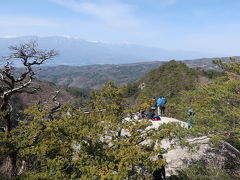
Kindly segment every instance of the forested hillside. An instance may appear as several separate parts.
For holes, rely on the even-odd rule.
[[[239,92],[240,68],[240,63],[233,58],[230,63],[225,63],[220,60],[216,60],[215,63],[225,71],[225,75],[216,79],[217,80],[212,81],[207,84],[199,83],[195,89],[182,92],[179,96],[175,97],[168,106],[170,115],[182,119],[188,119],[186,112],[190,108],[196,112],[196,116],[192,118],[191,122],[202,134],[209,133],[214,137],[212,138],[219,141],[221,140],[225,140],[229,142],[234,146],[240,150],[240,133],[239,129],[240,125],[239,118],[240,113],[239,111],[240,99]]]
[[[37,71],[37,77],[43,80],[49,81],[62,86],[83,88],[94,89],[98,89],[102,87],[107,81],[114,81],[118,85],[128,84],[133,82],[137,80],[143,76],[148,72],[153,69],[155,69],[165,63],[167,61],[155,61],[153,62],[147,62],[128,64],[118,64],[120,65],[112,64],[99,65],[77,66],[63,66],[43,67]],[[189,67],[195,69],[200,68],[204,70],[220,70],[217,65],[213,64],[212,62],[215,58],[204,58],[200,59],[180,61],[184,63]],[[219,58],[225,62],[229,62],[229,57]],[[236,57],[236,60],[239,60],[239,57]]]
[[[99,89],[108,81],[113,81],[119,85],[127,84],[135,81],[145,73],[154,68],[159,66],[164,62],[152,62],[150,63],[139,63],[133,64],[111,65],[99,65],[77,66],[65,66],[47,67],[43,67],[37,74],[38,78],[52,82],[62,86],[73,87],[84,88]]]
[[[169,98],[178,95],[182,91],[187,90],[191,90],[195,89],[195,84],[201,82],[206,83],[210,81],[219,76],[224,75],[220,72],[212,71],[206,71],[199,69],[194,69],[190,68],[182,62],[174,61],[170,61],[155,69],[147,73],[141,78],[134,83],[128,85],[128,89],[127,91],[128,97],[131,97],[135,99],[140,99],[144,97],[157,97],[164,96]]]

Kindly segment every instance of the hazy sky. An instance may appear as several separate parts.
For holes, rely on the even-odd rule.
[[[240,0],[0,0],[0,37],[15,36],[34,35],[43,36],[62,35],[66,36],[77,37],[91,41],[100,41],[114,43],[129,43],[140,44],[159,47],[171,50],[190,50],[203,52],[220,53],[227,55],[240,55]]]

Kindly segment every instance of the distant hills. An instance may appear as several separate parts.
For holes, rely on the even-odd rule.
[[[98,65],[74,66],[68,66],[64,65],[56,66],[41,67],[37,74],[37,78],[41,80],[49,81],[61,86],[71,87],[75,87],[89,89],[99,89],[102,85],[108,81],[114,81],[118,85],[126,85],[133,82],[138,79],[146,73],[155,68],[159,67],[159,66],[165,62],[156,61],[156,62],[139,63],[125,64],[116,65],[112,64]]]
[[[44,80],[56,83],[58,85],[73,87],[99,89],[105,82],[110,80],[114,81],[117,85],[127,84],[131,83],[137,80],[143,76],[148,72],[153,69],[155,69],[162,65],[166,61],[153,61],[155,62],[150,62],[136,63],[115,65],[111,64],[99,65],[75,66],[66,66],[42,67],[38,72],[38,78]],[[189,60],[181,61],[191,68],[195,68],[199,67],[205,70],[218,70],[217,66],[212,63],[213,58],[207,58],[203,59]],[[225,61],[229,61],[229,58],[224,57],[219,59]],[[240,60],[240,57],[234,57],[238,60]]]
[[[160,66],[164,62],[149,62],[145,63],[135,63],[131,64],[111,65],[108,64],[104,65],[98,65],[76,66],[63,66],[65,65],[50,67],[43,67],[38,71],[37,76],[39,79],[48,81],[53,82],[58,85],[66,86],[71,87],[85,88],[98,89],[103,86],[104,83],[111,80],[112,81],[119,85],[127,84],[132,82],[136,80],[144,74],[152,69]]]
[[[220,69],[216,66],[218,65],[215,65],[211,62],[215,59],[220,59],[225,62],[229,62],[230,60],[230,58],[228,57],[217,57],[215,58],[203,58],[191,60],[184,60],[183,62],[187,65],[192,68],[196,68],[199,67],[205,70],[218,70]],[[236,61],[240,61],[240,56],[232,56],[234,57]]]
[[[12,45],[16,45],[20,43],[28,42],[31,40],[36,40],[39,44],[42,49],[55,49],[59,51],[60,55],[53,60],[55,61],[50,61],[48,65],[69,65],[74,66],[81,65],[104,64],[123,64],[140,62],[153,61],[168,61],[174,59],[180,60],[187,59],[192,59],[206,57],[213,57],[217,56],[216,54],[202,53],[198,52],[186,51],[171,51],[159,48],[139,45],[129,44],[114,44],[99,42],[91,42],[84,40],[75,38],[71,38],[56,36],[48,37],[26,36],[27,37],[7,38],[0,38],[0,56],[6,56],[9,52],[8,47]]]

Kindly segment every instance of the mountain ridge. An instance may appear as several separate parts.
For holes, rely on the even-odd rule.
[[[155,61],[151,62],[145,62],[125,64],[112,64],[98,65],[100,64],[81,66],[68,66],[64,65],[48,67],[44,67],[38,72],[37,77],[40,79],[45,80],[56,83],[56,84],[64,86],[83,88],[87,88],[98,89],[103,86],[104,83],[111,80],[115,82],[118,85],[128,84],[133,82],[142,77],[143,75],[151,70],[156,68],[162,65],[166,61]],[[213,58],[204,58],[206,59],[189,60],[181,61],[191,68],[201,68],[205,70],[220,70],[217,66],[212,63]],[[226,57],[223,57],[222,60],[228,62],[230,58]],[[240,57],[236,57],[235,56],[236,60],[240,60]]]
[[[212,57],[217,56],[216,54],[196,52],[190,51],[177,50],[171,51],[156,47],[132,44],[115,44],[99,42],[92,42],[88,41],[78,38],[72,38],[57,36],[44,37],[32,36],[23,36],[25,37],[4,38],[0,38],[0,56],[4,56],[8,54],[8,47],[12,45],[16,45],[20,43],[24,43],[28,42],[32,40],[36,40],[42,49],[55,49],[59,51],[60,55],[56,57],[54,62],[50,61],[47,65],[78,65],[101,64],[121,64],[141,62],[150,61],[166,61],[174,59],[192,59],[204,57]]]

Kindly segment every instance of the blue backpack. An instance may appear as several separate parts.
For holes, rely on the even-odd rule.
[[[157,105],[158,107],[162,107],[167,103],[167,99],[163,97],[161,99],[160,97],[157,101]]]

